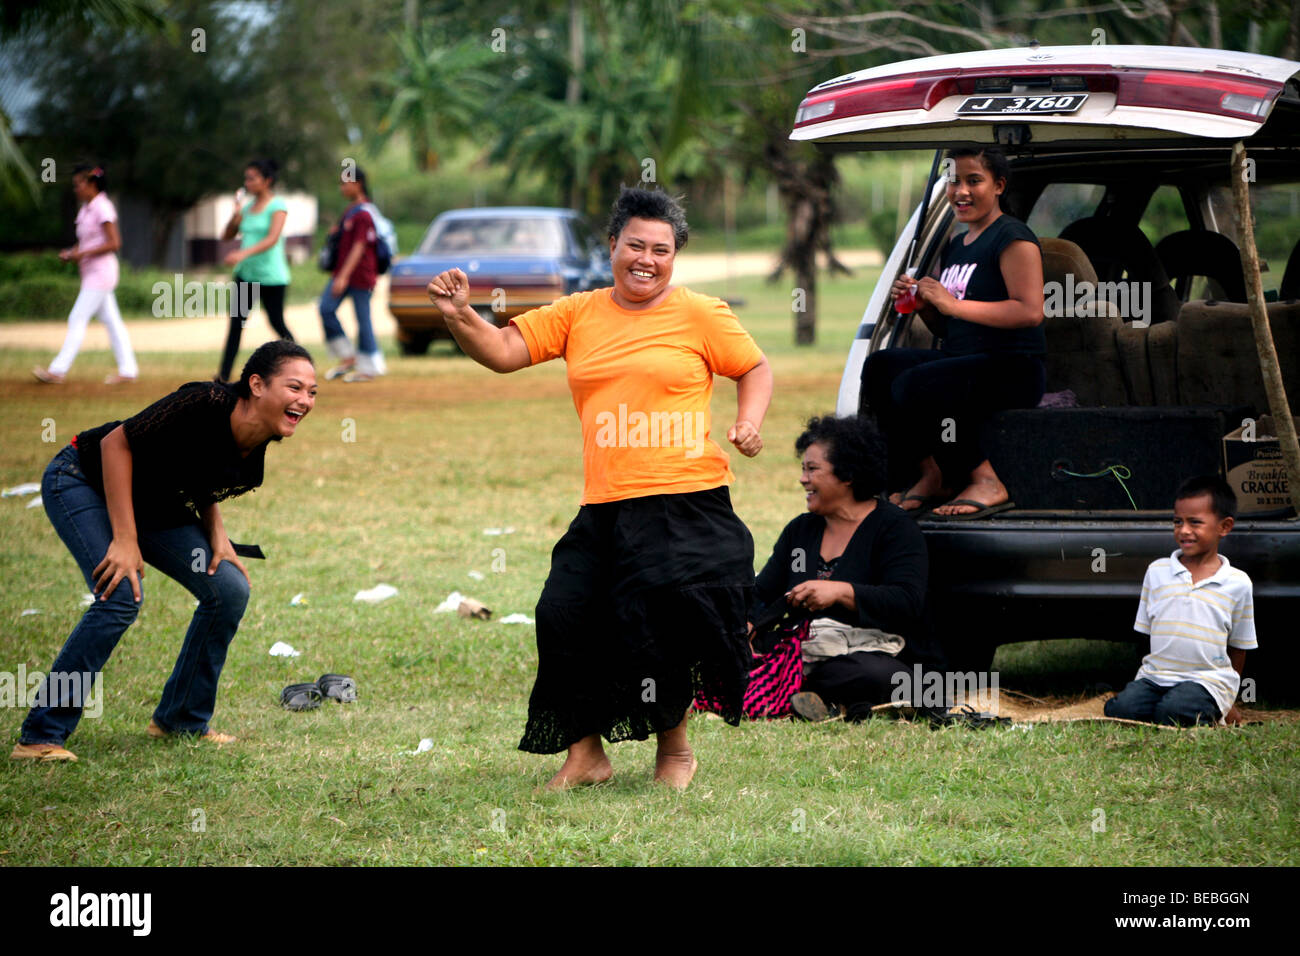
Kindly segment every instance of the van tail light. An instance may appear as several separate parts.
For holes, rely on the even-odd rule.
[[[1248,80],[1216,74],[1168,71],[1122,74],[1117,99],[1119,105],[1182,110],[1255,118],[1263,118],[1283,88],[1280,84]]]
[[[833,114],[846,115],[862,115],[912,109],[928,108],[935,101],[930,96],[931,90],[937,85],[933,76],[924,78],[912,77],[849,85],[844,88],[804,98],[796,112],[795,126],[821,120]]]

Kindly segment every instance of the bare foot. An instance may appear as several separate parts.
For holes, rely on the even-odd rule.
[[[889,501],[907,512],[923,507],[926,499],[950,495],[950,491],[943,487],[942,473],[933,457],[927,457],[921,464],[921,475],[917,482],[906,492],[895,492],[889,496]]]
[[[666,753],[661,751],[656,754],[656,765],[654,780],[676,790],[683,791],[688,787],[698,768],[698,762],[690,750],[683,753]]]
[[[545,786],[545,790],[555,792],[583,786],[595,785],[607,782],[613,778],[612,766],[607,759],[602,764],[580,770],[569,767],[568,760]]]
[[[1010,498],[1008,490],[998,477],[989,462],[985,460],[971,472],[971,482],[956,498],[978,501],[986,507],[1006,502]],[[974,514],[978,509],[970,505],[949,503],[934,509],[934,514],[947,515]]]
[[[613,775],[612,766],[604,752],[598,734],[580,740],[569,748],[564,764],[545,786],[547,791],[559,791],[581,786],[600,784],[610,780]]]

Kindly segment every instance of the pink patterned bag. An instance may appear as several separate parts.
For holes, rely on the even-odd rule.
[[[786,622],[770,635],[771,648],[767,653],[755,657],[755,662],[743,700],[742,714],[751,719],[780,718],[790,715],[790,698],[800,690],[803,671],[801,645],[808,633],[809,620]],[[722,708],[714,701],[700,696],[693,702],[696,710],[720,713]]]

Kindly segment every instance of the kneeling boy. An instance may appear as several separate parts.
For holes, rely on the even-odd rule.
[[[1256,648],[1251,579],[1218,553],[1219,542],[1233,528],[1237,499],[1225,480],[1213,475],[1189,479],[1178,489],[1175,502],[1174,533],[1178,549],[1169,557],[1152,562],[1145,576],[1134,629],[1150,636],[1150,650],[1133,681],[1103,708],[1107,716],[1155,723],[1184,726],[1241,720],[1235,706],[1247,649]]]

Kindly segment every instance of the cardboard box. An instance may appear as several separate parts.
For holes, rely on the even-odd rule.
[[[1292,510],[1287,473],[1271,416],[1265,415],[1254,422],[1253,429],[1248,422],[1226,435],[1223,442],[1226,479],[1238,497],[1238,515],[1259,517],[1288,515]]]

